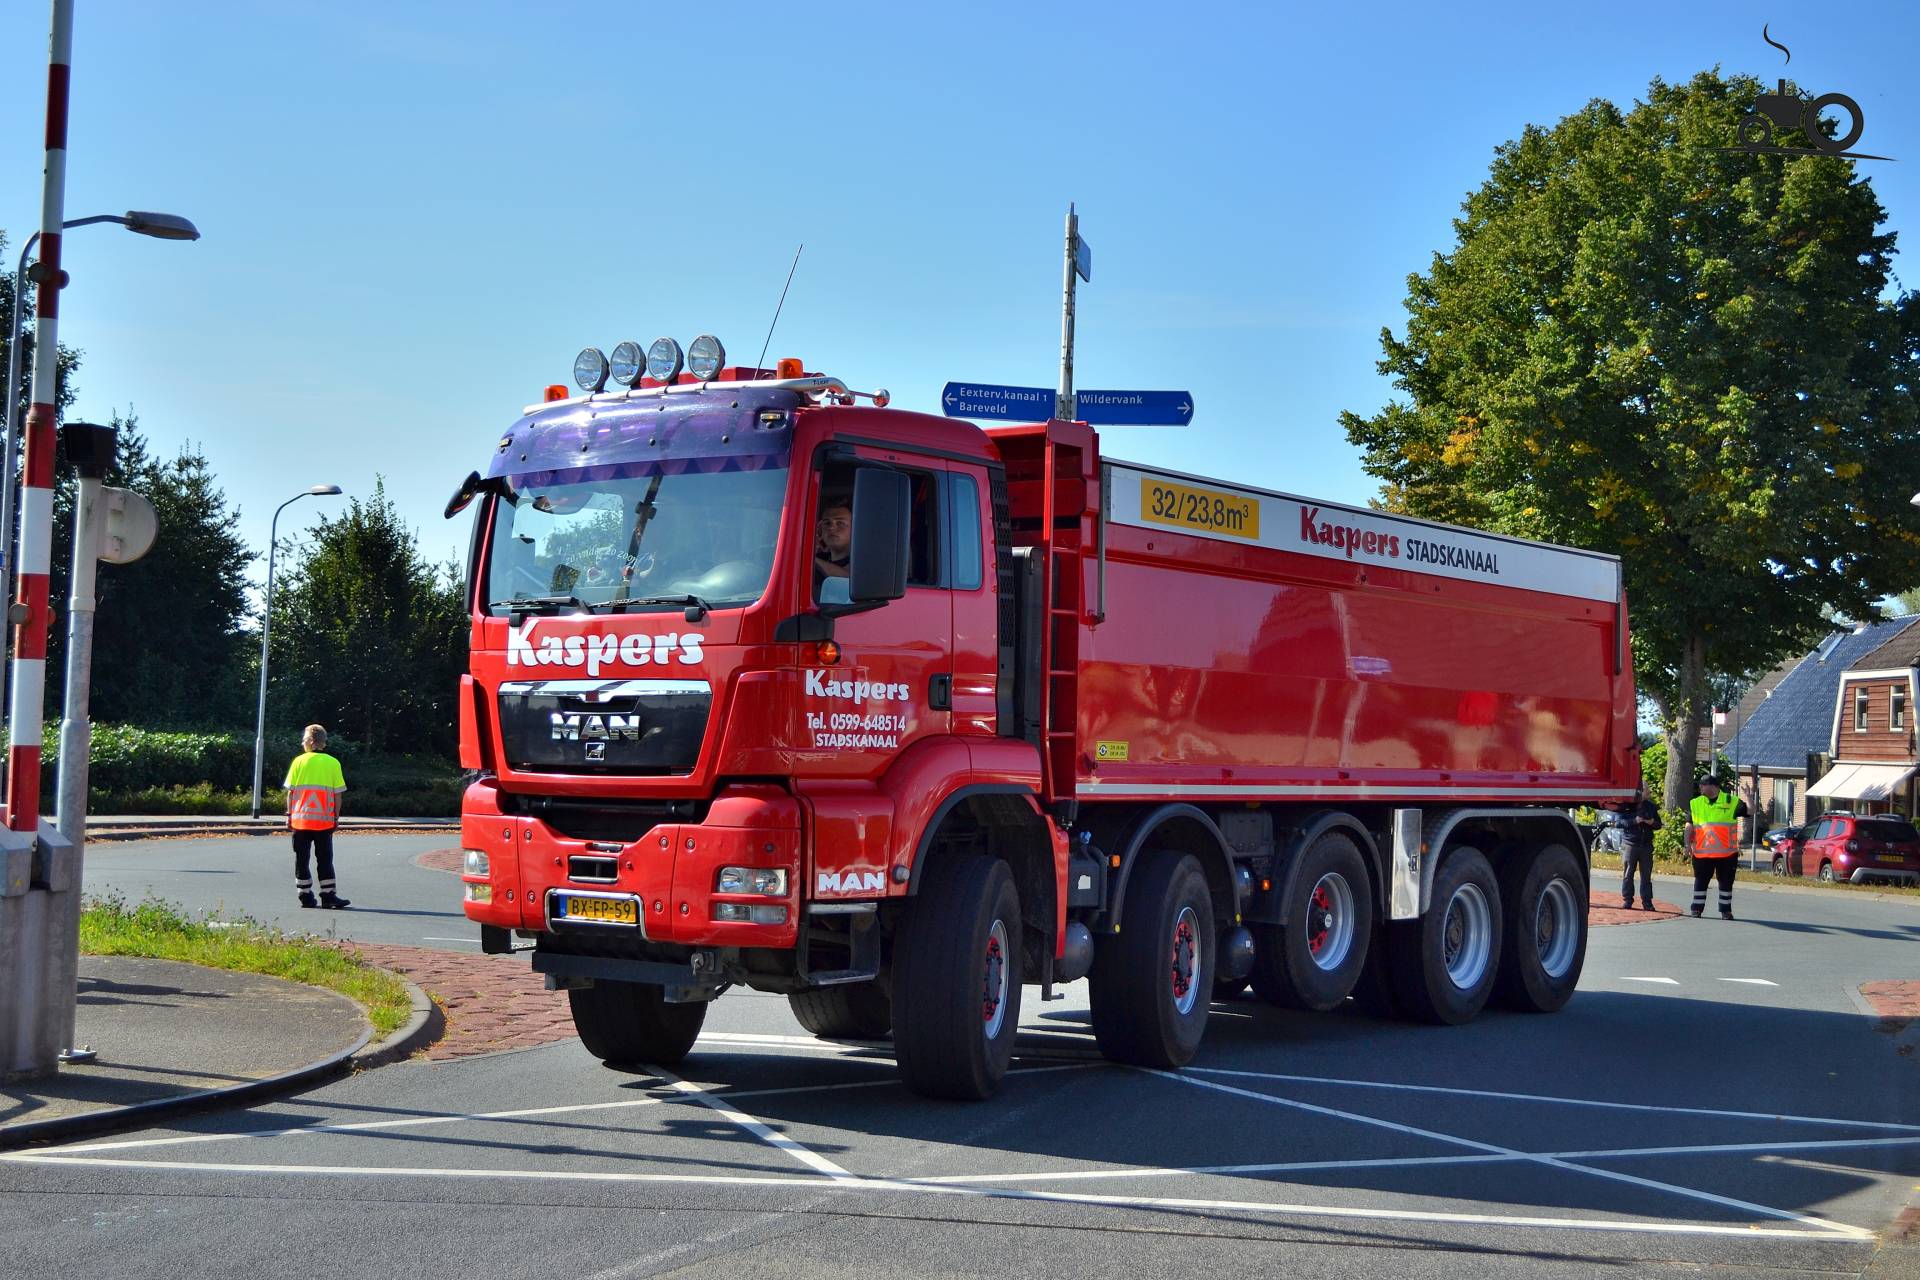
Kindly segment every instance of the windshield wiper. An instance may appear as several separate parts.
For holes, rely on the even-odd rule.
[[[590,606],[576,596],[569,594],[558,594],[541,597],[519,598],[489,602],[488,609],[507,607],[515,614],[524,613],[554,611],[569,607],[588,612]]]
[[[701,597],[691,594],[675,594],[613,600],[603,607],[612,612],[619,612],[632,607],[648,605],[669,605],[676,604],[688,606],[688,621],[697,621],[712,610],[711,604]]]

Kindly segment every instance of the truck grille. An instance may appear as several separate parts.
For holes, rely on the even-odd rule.
[[[701,749],[711,705],[711,688],[704,680],[560,680],[504,683],[499,687],[498,706],[507,763],[514,771],[623,775],[670,775],[691,773]]]

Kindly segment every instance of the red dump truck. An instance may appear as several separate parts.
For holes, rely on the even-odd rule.
[[[673,1063],[690,1052],[710,1001],[734,984],[787,995],[801,1024],[822,1037],[891,1037],[904,1081],[930,1097],[988,1097],[1008,1069],[1024,989],[1089,979],[1093,1032],[1109,1059],[1164,1068],[1193,1059],[1214,998],[1247,986],[1279,1006],[1325,1011],[1358,994],[1403,1017],[1463,1024],[1492,998],[1519,1010],[1556,1010],[1571,996],[1584,962],[1588,874],[1570,807],[1628,797],[1639,779],[1626,610],[1618,559],[1108,459],[1088,425],[1061,421],[987,428],[904,410],[788,360],[775,370],[727,368],[704,337],[705,366],[689,374],[669,341],[649,375],[632,348],[616,348],[617,386],[596,350],[581,354],[583,395],[555,386],[505,431],[447,510],[473,505],[471,667],[460,698],[461,763],[479,774],[463,799],[464,905],[488,952],[522,951],[568,998],[585,1047],[607,1062]]]

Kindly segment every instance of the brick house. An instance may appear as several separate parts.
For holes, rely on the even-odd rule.
[[[1908,627],[1854,662],[1842,675],[1831,718],[1830,749],[1833,769],[1808,788],[1809,796],[1862,813],[1897,813],[1910,818],[1915,815],[1916,787],[1914,775],[1919,766],[1914,727],[1917,669],[1920,665],[1920,627]]]
[[[1920,617],[1903,617],[1837,629],[1807,654],[1776,669],[1752,689],[1739,707],[1738,731],[1724,749],[1740,775],[1739,792],[1767,824],[1800,823],[1833,808],[1913,813],[1913,667],[1920,657]],[[1854,730],[1855,705],[1864,693],[1867,729]],[[1902,729],[1890,728],[1897,691],[1905,691],[1900,703]],[[1900,784],[1890,782],[1894,774],[1903,774]]]

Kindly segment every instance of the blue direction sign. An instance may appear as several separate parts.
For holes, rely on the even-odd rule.
[[[1092,425],[1154,425],[1185,426],[1190,423],[1193,412],[1193,397],[1184,391],[1106,390],[1079,390],[1075,395],[1077,413],[1080,419]]]
[[[942,409],[947,416],[990,419],[1014,422],[1044,422],[1053,416],[1057,394],[1052,388],[1043,388],[957,382],[948,382],[942,392]]]

